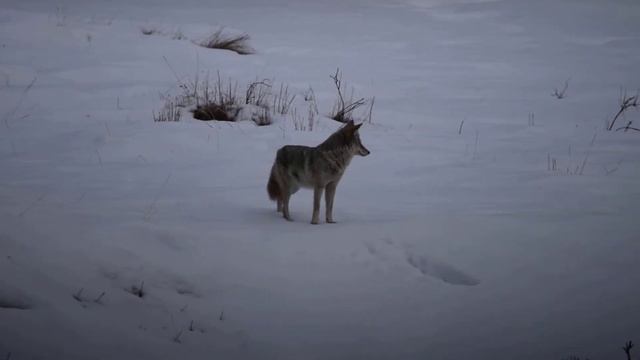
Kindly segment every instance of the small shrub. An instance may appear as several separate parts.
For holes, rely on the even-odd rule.
[[[349,120],[353,120],[352,115],[353,111],[366,103],[364,97],[354,101],[353,98],[353,92],[351,98],[346,102],[343,95],[342,75],[338,67],[335,74],[330,76],[331,79],[333,79],[335,85],[338,93],[338,99],[335,104],[329,117],[339,122],[345,123],[349,121]]]
[[[196,108],[192,111],[195,118],[201,120],[235,121],[235,117],[238,111],[240,103],[238,92],[238,84],[230,81],[225,84],[218,71],[216,82],[212,85],[210,84],[209,75],[204,81],[200,82],[198,77],[189,85],[183,85],[185,92],[185,97],[189,98],[196,104]]]
[[[220,49],[232,51],[238,54],[243,55],[253,54],[255,51],[249,46],[248,42],[250,38],[248,34],[245,33],[236,35],[224,34],[222,29],[220,29],[203,41],[197,44],[203,47],[213,49]]]

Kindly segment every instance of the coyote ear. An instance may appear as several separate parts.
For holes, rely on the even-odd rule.
[[[355,125],[355,130],[357,131],[362,125],[362,123],[361,123],[357,125]]]
[[[352,127],[354,126],[354,122],[351,118],[351,120],[348,120],[348,122],[346,124],[347,127]]]

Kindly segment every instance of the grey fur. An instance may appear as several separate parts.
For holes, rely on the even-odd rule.
[[[336,188],[344,172],[355,155],[366,156],[370,153],[361,142],[358,131],[362,124],[356,125],[350,120],[346,125],[339,129],[322,143],[315,147],[295,145],[286,145],[278,150],[271,172],[267,188],[270,198],[277,201],[277,211],[282,212],[285,219],[290,220],[289,203],[290,197],[301,187],[314,188],[314,200],[312,224],[319,224],[319,217],[320,201],[325,190],[326,212],[326,223],[334,223],[332,212]]]

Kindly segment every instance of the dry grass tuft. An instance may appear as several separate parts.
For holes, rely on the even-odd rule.
[[[248,42],[250,39],[249,35],[245,33],[235,35],[222,33],[224,29],[220,29],[203,41],[197,44],[203,47],[213,49],[220,49],[232,51],[242,55],[246,55],[255,53],[255,50],[249,46]]]
[[[180,121],[181,115],[181,109],[175,99],[171,98],[167,98],[163,107],[157,114],[154,110],[153,115],[154,122],[176,122]]]

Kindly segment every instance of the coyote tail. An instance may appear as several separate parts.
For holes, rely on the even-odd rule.
[[[280,187],[274,175],[274,172],[275,168],[273,168],[270,175],[268,182],[267,188],[268,194],[270,199],[274,201],[281,198],[281,192]]]

